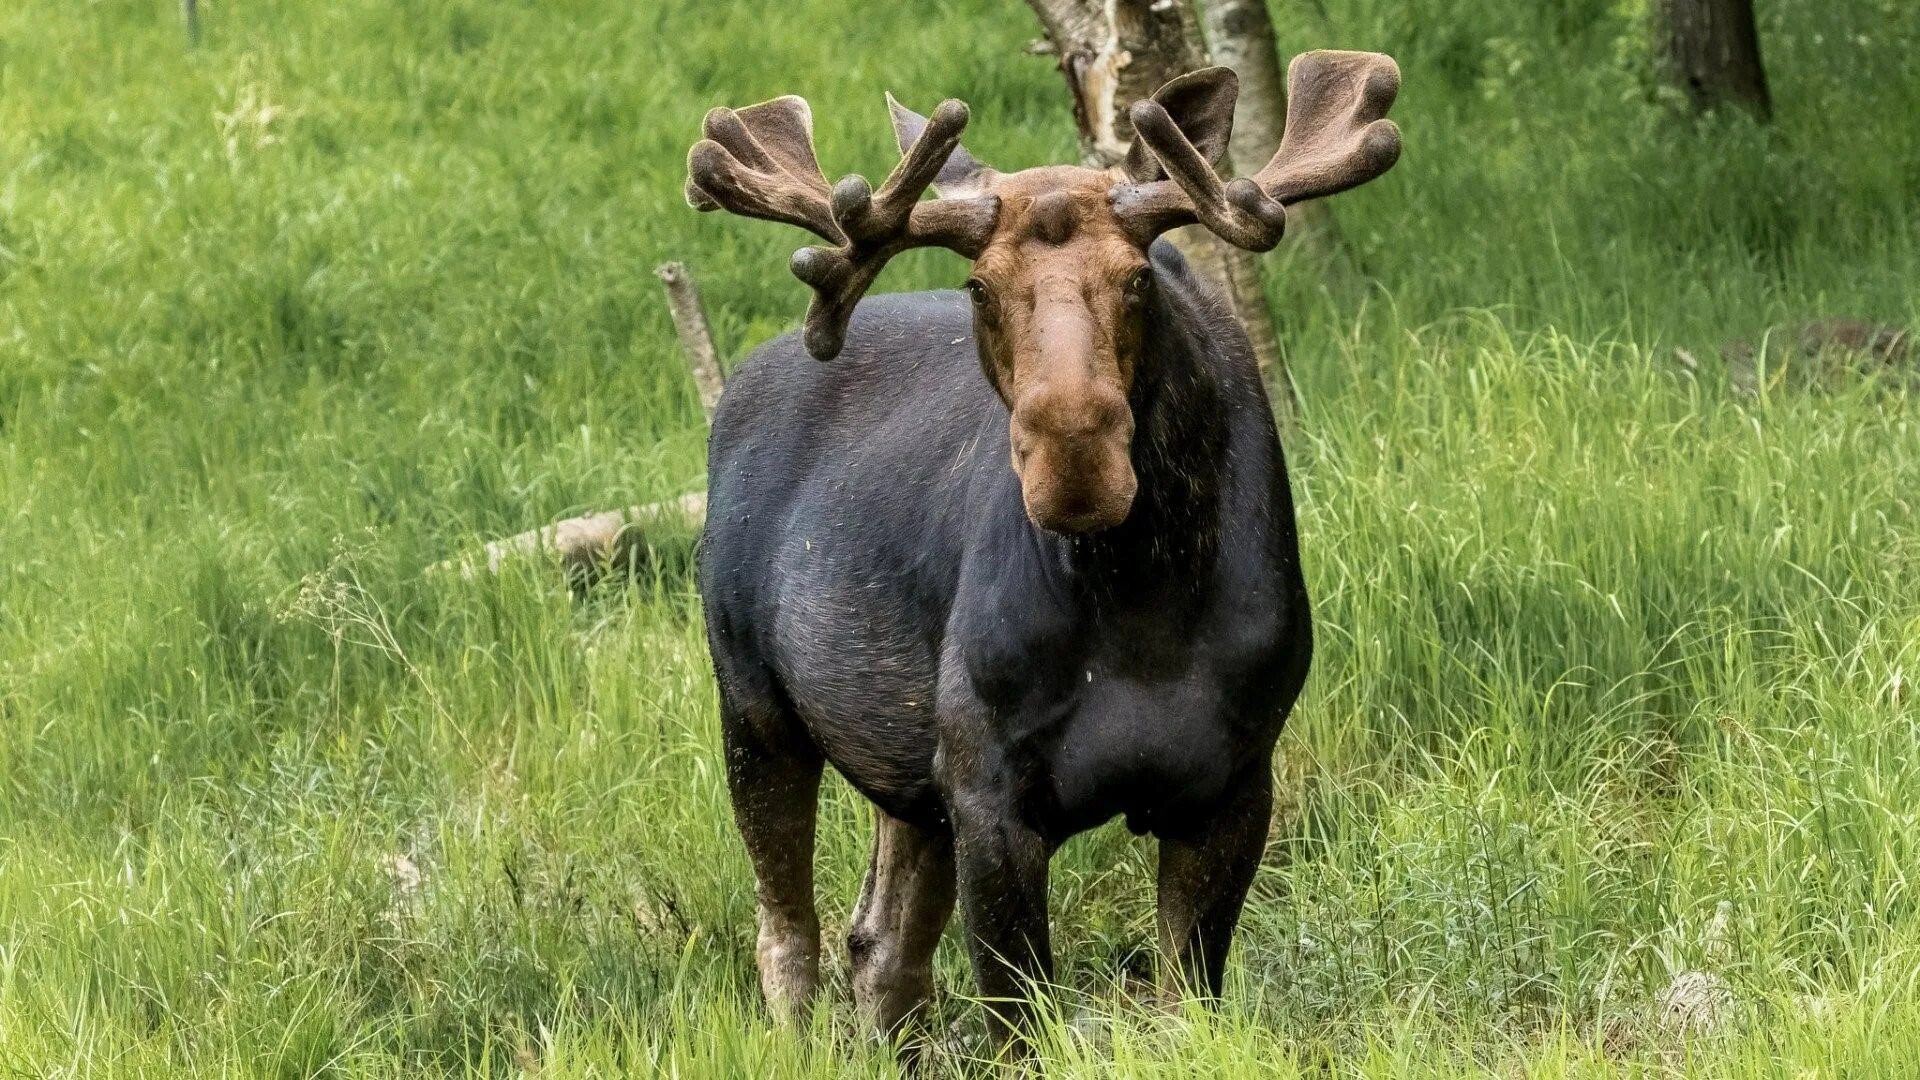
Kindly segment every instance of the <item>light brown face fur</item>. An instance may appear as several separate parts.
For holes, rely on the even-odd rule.
[[[1062,165],[993,177],[987,190],[1000,198],[1000,212],[992,238],[975,261],[970,282],[982,368],[1010,410],[1012,465],[1021,482],[1026,510],[1034,524],[1059,534],[1089,533],[1112,527],[1128,516],[1137,487],[1129,455],[1134,425],[1128,401],[1141,345],[1144,311],[1152,281],[1144,250],[1121,231],[1106,198],[1114,180],[1107,172]]]

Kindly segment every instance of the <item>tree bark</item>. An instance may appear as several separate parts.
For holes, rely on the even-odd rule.
[[[1206,51],[1190,0],[1028,0],[1050,41],[1071,95],[1085,165],[1095,168],[1114,168],[1124,159],[1133,134],[1126,109],[1173,78],[1206,65]],[[1262,371],[1277,371],[1283,391],[1282,409],[1291,417],[1294,403],[1290,380],[1286,378],[1274,322],[1265,292],[1261,265],[1255,254],[1231,247],[1197,226],[1168,234],[1196,271],[1221,287],[1248,335]]]
[[[1145,98],[1166,81],[1203,65],[1204,54],[1189,5],[1177,0],[1028,0],[1053,47],[1071,95],[1085,162],[1091,167],[1108,168],[1118,165],[1125,156],[1133,134],[1126,110],[1132,102]]]
[[[1703,111],[1725,103],[1741,106],[1763,121],[1771,119],[1772,105],[1760,48],[1752,0],[1660,0],[1660,48],[1667,75],[1686,95],[1695,109]]]

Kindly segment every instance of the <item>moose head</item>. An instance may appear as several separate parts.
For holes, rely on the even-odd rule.
[[[1130,458],[1134,421],[1129,402],[1156,280],[1147,252],[1156,237],[1175,227],[1198,223],[1234,246],[1263,253],[1282,239],[1288,205],[1344,191],[1385,173],[1401,152],[1398,128],[1384,117],[1399,90],[1394,61],[1380,54],[1324,51],[1299,55],[1290,67],[1288,115],[1282,145],[1255,176],[1224,181],[1217,170],[1228,146],[1238,85],[1232,70],[1217,66],[1178,77],[1129,110],[1136,136],[1124,162],[1112,170],[1052,165],[1003,174],[979,162],[958,143],[970,115],[964,103],[948,99],[925,118],[888,99],[903,158],[877,190],[854,174],[829,187],[815,157],[809,105],[793,95],[738,110],[717,107],[704,118],[704,137],[690,152],[686,195],[691,206],[799,225],[828,242],[796,251],[790,269],[815,292],[805,321],[805,347],[820,361],[838,356],[856,303],[894,254],[914,247],[946,247],[973,262],[968,281],[981,365],[1010,412],[1010,451],[1030,519],[1059,534],[1092,532],[1116,525],[1128,515],[1137,485]]]

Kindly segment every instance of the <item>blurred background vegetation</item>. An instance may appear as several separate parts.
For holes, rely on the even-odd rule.
[[[826,170],[883,173],[893,157],[881,91],[923,108],[952,95],[974,106],[969,146],[1004,169],[1078,157],[1065,91],[1018,0],[549,3],[205,3],[195,50],[172,3],[105,0],[0,10],[0,1064],[29,1075],[486,1073],[889,1074],[838,1003],[801,1034],[771,1031],[756,1012],[749,877],[726,808],[697,603],[682,557],[576,603],[538,566],[479,584],[422,577],[419,569],[474,542],[570,512],[665,498],[702,486],[704,425],[649,268],[676,257],[699,273],[722,352],[733,357],[797,322],[805,292],[783,269],[798,233],[686,210],[682,161],[705,109],[800,91],[813,101]],[[1902,0],[1758,4],[1775,117],[1689,112],[1657,74],[1647,5],[1633,0],[1273,0],[1280,47],[1380,49],[1401,61],[1405,159],[1335,207],[1365,280],[1334,284],[1275,255],[1267,275],[1305,411],[1288,443],[1323,647],[1283,748],[1282,807],[1222,1013],[1164,1015],[1125,1000],[1151,949],[1151,844],[1108,829],[1071,844],[1054,874],[1064,1014],[1048,1037],[1057,1073],[1911,1075],[1920,1065],[1920,927],[1907,877],[1920,862],[1920,443],[1911,394],[1877,381],[1743,397],[1726,386],[1718,345],[1817,317],[1920,324],[1920,10]],[[837,933],[864,865],[865,807],[836,788],[823,819],[822,904]],[[952,287],[964,272],[949,255],[901,257],[878,288]],[[963,1069],[972,1010],[953,1002],[933,1068]],[[1671,989],[1690,971],[1707,978],[1710,1022],[1675,1021]],[[965,967],[949,940],[940,979],[964,993]]]

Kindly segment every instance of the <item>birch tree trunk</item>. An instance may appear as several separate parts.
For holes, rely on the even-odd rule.
[[[1746,108],[1762,121],[1771,119],[1772,105],[1760,48],[1752,0],[1659,0],[1659,43],[1666,74],[1686,95],[1697,111],[1731,103]]]
[[[1084,160],[1090,167],[1111,168],[1123,161],[1133,135],[1126,108],[1172,78],[1204,65],[1204,54],[1198,29],[1188,3],[1163,0],[1026,0],[1040,20],[1071,92]]]

